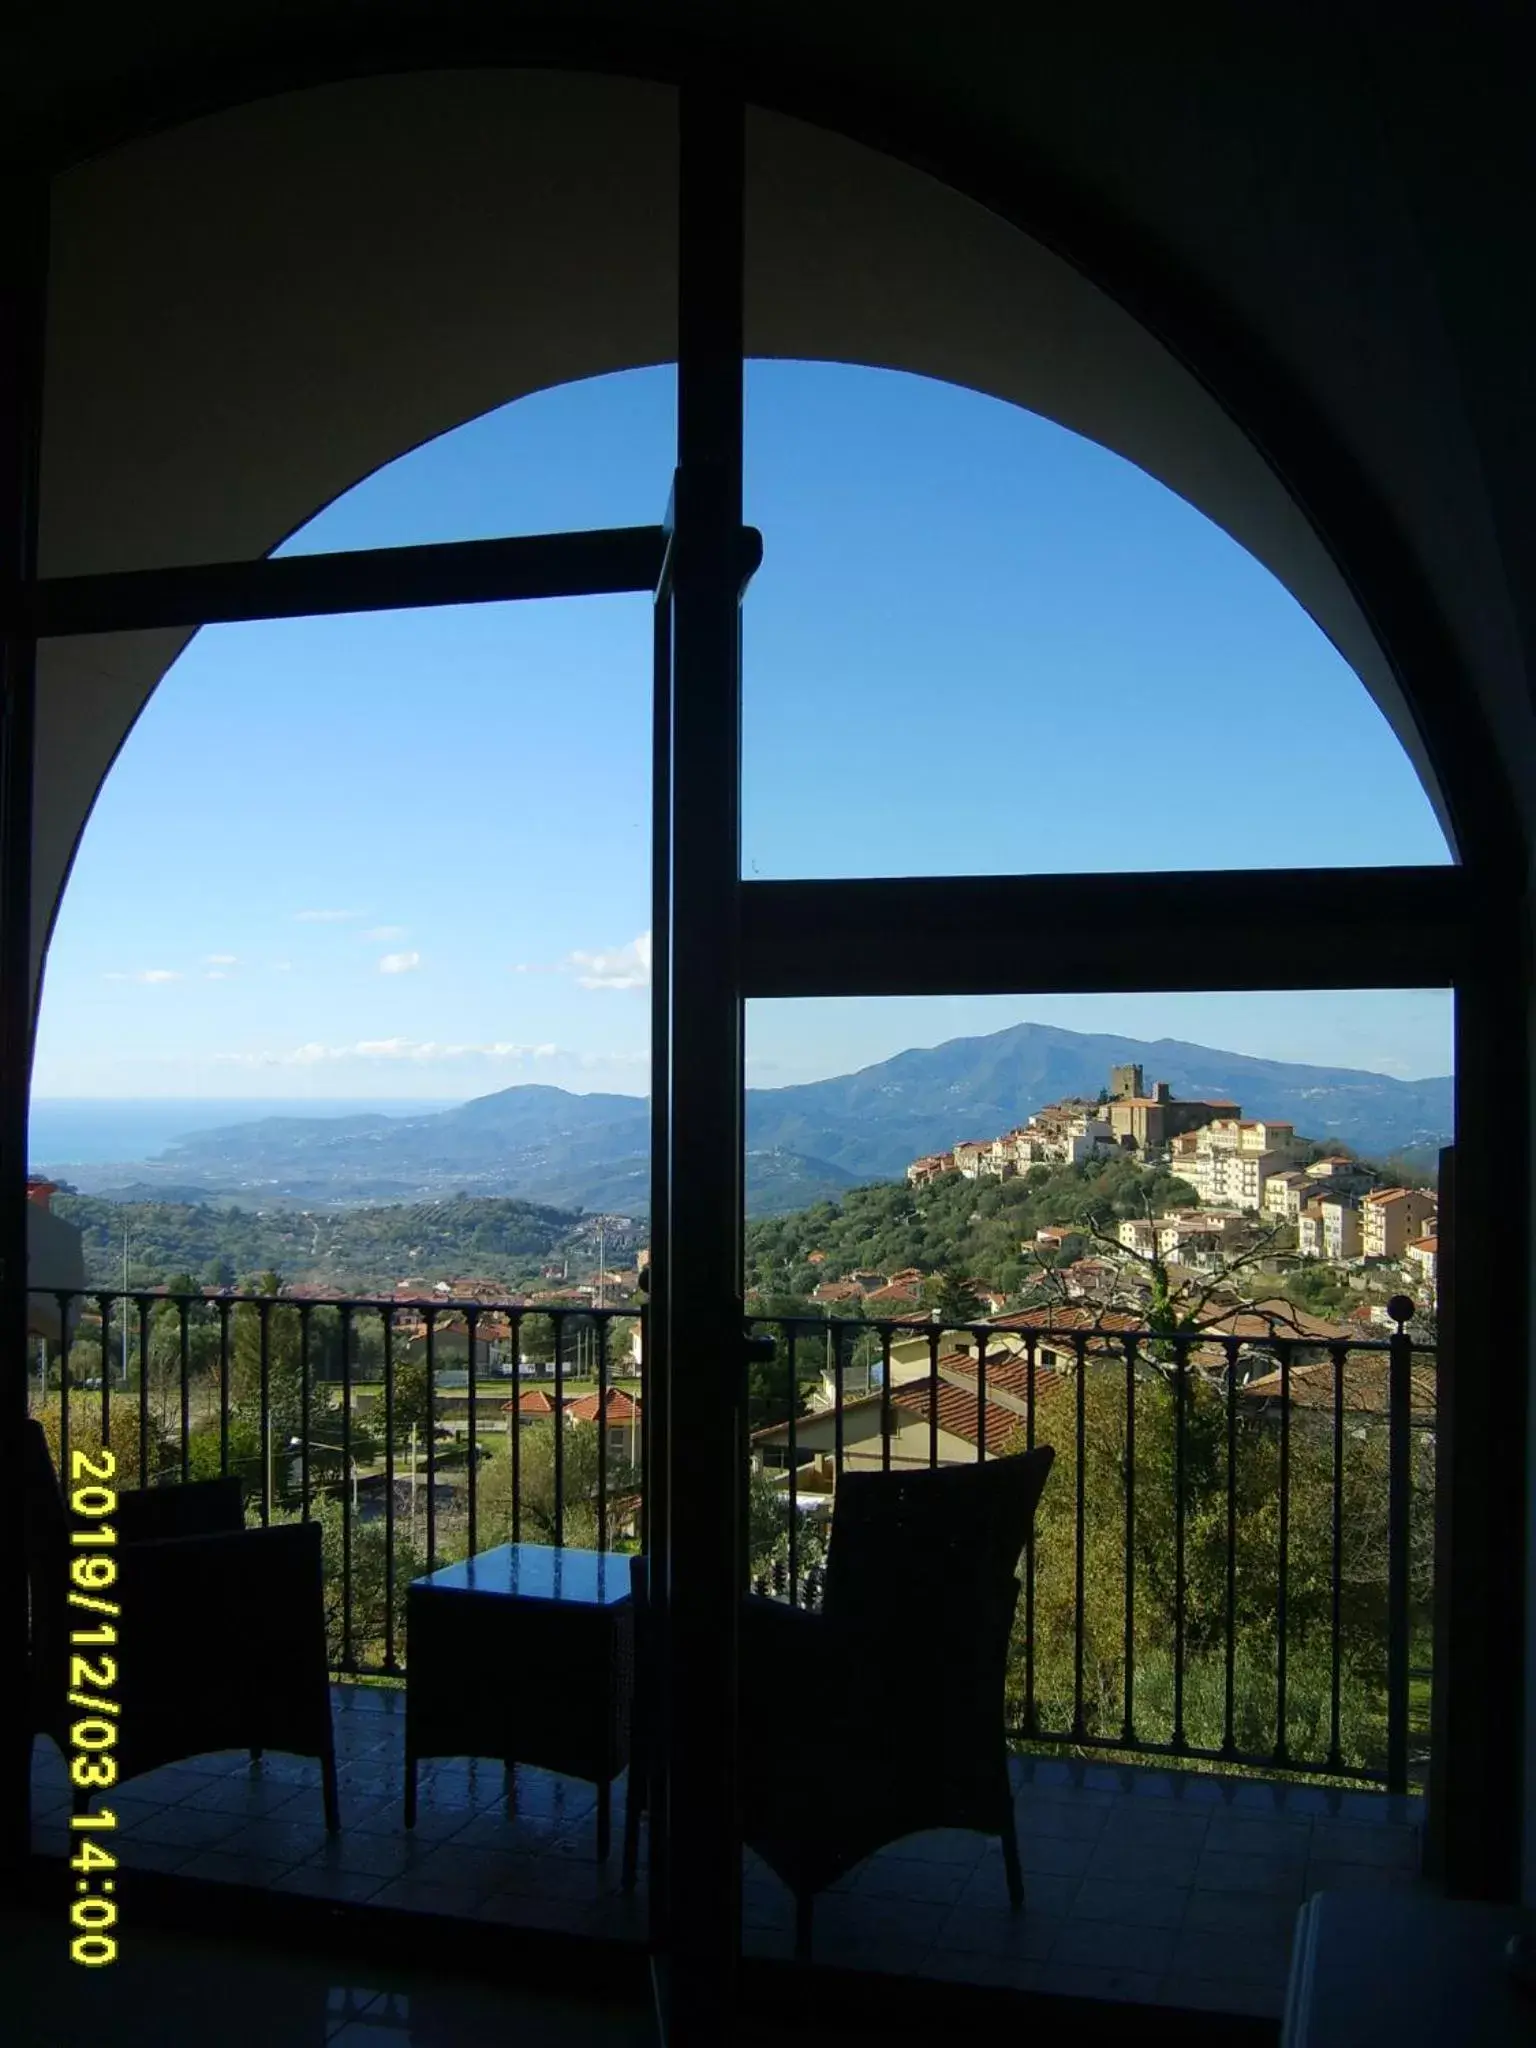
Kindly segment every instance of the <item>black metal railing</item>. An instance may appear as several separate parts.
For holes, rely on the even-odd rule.
[[[243,1481],[251,1523],[313,1518],[322,1521],[330,1656],[339,1673],[396,1675],[405,1667],[405,1591],[412,1578],[510,1540],[636,1548],[644,1538],[645,1371],[643,1310],[446,1299],[407,1302],[336,1295],[32,1289],[33,1323],[44,1327],[29,1365],[29,1411],[41,1420],[62,1473],[74,1448],[110,1444],[122,1485],[156,1486],[233,1473]]]
[[[1058,1458],[1025,1556],[1008,1685],[1011,1729],[1018,1740],[1354,1778],[1404,1790],[1425,1758],[1431,1634],[1435,1347],[1406,1328],[1412,1305],[1400,1299],[1396,1330],[1380,1337],[1308,1337],[1248,1316],[1234,1327],[1162,1332],[1083,1312],[948,1327],[932,1321],[757,1319],[776,1351],[748,1387],[753,1584],[797,1602],[831,1532],[838,1480],[846,1469],[923,1469],[1052,1443]]]
[[[842,1472],[926,1468],[1053,1443],[1058,1458],[1024,1559],[1008,1684],[1010,1727],[1016,1740],[1356,1778],[1403,1789],[1424,1759],[1431,1634],[1435,1347],[1405,1329],[1378,1339],[1104,1327],[1059,1315],[959,1326],[904,1320],[753,1319],[775,1344],[747,1384],[749,1581],[760,1590],[814,1606]],[[644,1309],[253,1294],[34,1290],[40,1323],[29,1398],[63,1470],[72,1446],[109,1442],[126,1483],[153,1485],[237,1473],[252,1522],[314,1517],[323,1523],[331,1660],[341,1673],[398,1675],[405,1663],[405,1589],[413,1577],[507,1541],[643,1548],[648,1457]]]

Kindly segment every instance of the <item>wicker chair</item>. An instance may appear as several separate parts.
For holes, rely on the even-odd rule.
[[[119,1782],[185,1757],[238,1748],[258,1758],[264,1748],[319,1758],[327,1830],[340,1828],[325,1630],[320,1527],[313,1522],[247,1530],[239,1480],[228,1478],[119,1493],[115,1519],[118,1575],[110,1597],[120,1605],[116,1698],[121,1708],[115,1754]],[[74,1712],[69,1705],[70,1631],[93,1618],[67,1605],[70,1522],[43,1429],[32,1419],[27,1426],[27,1559],[30,1593],[29,1666],[33,1727],[66,1748]],[[74,1807],[84,1810],[91,1792],[75,1788]]]
[[[879,1848],[908,1834],[937,1827],[976,1829],[1001,1839],[1010,1900],[1016,1909],[1024,1900],[1005,1738],[1004,1684],[1018,1585],[1015,1573],[1055,1452],[1045,1447],[985,1463],[904,1474],[846,1473],[839,1481],[820,1613],[754,1597],[744,1604],[741,1643],[742,1836],[795,1894],[797,1952],[809,1956],[813,1896]]]
[[[744,1602],[741,1625],[740,1752],[742,1836],[796,1895],[797,1953],[809,1956],[814,1895],[879,1848],[906,1835],[935,1827],[969,1828],[1000,1836],[1011,1904],[1024,1904],[1003,1718],[1005,1672],[1019,1584],[1015,1575],[1055,1453],[1042,1448],[982,1464],[906,1474],[848,1473],[839,1481],[821,1610],[814,1613],[753,1595]],[[626,1809],[623,1882],[632,1885],[654,1747],[655,1661],[646,1560],[631,1561],[635,1614],[637,1686]]]

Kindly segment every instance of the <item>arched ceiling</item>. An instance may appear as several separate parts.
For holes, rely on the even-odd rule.
[[[402,451],[487,409],[552,383],[667,359],[673,354],[675,94],[664,84],[549,71],[492,70],[375,77],[271,97],[146,137],[72,168],[55,182],[42,530],[43,572],[57,574],[263,555],[335,495]],[[1108,296],[1009,221],[889,155],[785,115],[756,109],[749,124],[748,348],[753,355],[836,358],[938,375],[1025,405],[1118,450],[1202,508],[1289,585],[1373,691],[1435,792],[1432,767],[1394,672],[1343,575],[1271,467],[1189,370]],[[126,731],[184,636],[142,634],[47,645],[41,672],[35,922],[41,944],[91,801]]]

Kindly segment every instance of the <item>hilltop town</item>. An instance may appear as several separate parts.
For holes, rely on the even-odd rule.
[[[1020,1125],[993,1137],[968,1139],[910,1162],[905,1177],[913,1193],[935,1193],[960,1183],[1025,1181],[1043,1189],[1056,1182],[1072,1212],[1039,1223],[1019,1251],[1038,1274],[1050,1273],[1068,1299],[1131,1290],[1154,1264],[1188,1275],[1221,1276],[1240,1268],[1254,1276],[1323,1267],[1360,1299],[1353,1311],[1376,1316],[1388,1294],[1407,1291],[1421,1310],[1434,1313],[1438,1288],[1438,1197],[1431,1188],[1393,1184],[1378,1168],[1300,1135],[1289,1121],[1246,1117],[1235,1101],[1177,1099],[1165,1081],[1146,1087],[1141,1065],[1114,1066],[1098,1098],[1071,1097],[1046,1105]],[[831,1276],[814,1287],[813,1298],[828,1304],[862,1301],[870,1314],[894,1313],[921,1300],[933,1276],[909,1267],[892,1273],[864,1270]],[[1126,1167],[1112,1214],[1086,1219],[1072,1179]],[[1021,1290],[977,1285],[978,1302],[995,1314]],[[1173,1185],[1180,1199],[1157,1206],[1152,1197]]]

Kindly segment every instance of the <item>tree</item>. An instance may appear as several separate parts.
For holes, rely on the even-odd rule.
[[[609,1430],[599,1424],[544,1418],[519,1425],[518,1494],[521,1536],[524,1541],[588,1548],[599,1548],[599,1468],[606,1459],[606,1490],[610,1514],[617,1499],[641,1491],[641,1473],[624,1458],[614,1456],[608,1441]],[[513,1524],[512,1460],[509,1451],[499,1449],[479,1473],[477,1487],[477,1534],[482,1545],[507,1540]],[[614,1533],[611,1517],[607,1537],[612,1548]],[[560,1448],[557,1486],[557,1441]]]
[[[924,1290],[925,1300],[946,1328],[977,1322],[985,1314],[985,1306],[969,1279],[952,1268],[937,1273]]]
[[[293,1305],[278,1305],[282,1289],[281,1275],[270,1270],[258,1276],[248,1291],[262,1297],[262,1304],[242,1304],[234,1311],[231,1368],[232,1412],[270,1430],[272,1446],[286,1449],[288,1441],[299,1434],[303,1418],[301,1317]],[[263,1339],[265,1334],[266,1415],[262,1409]]]

